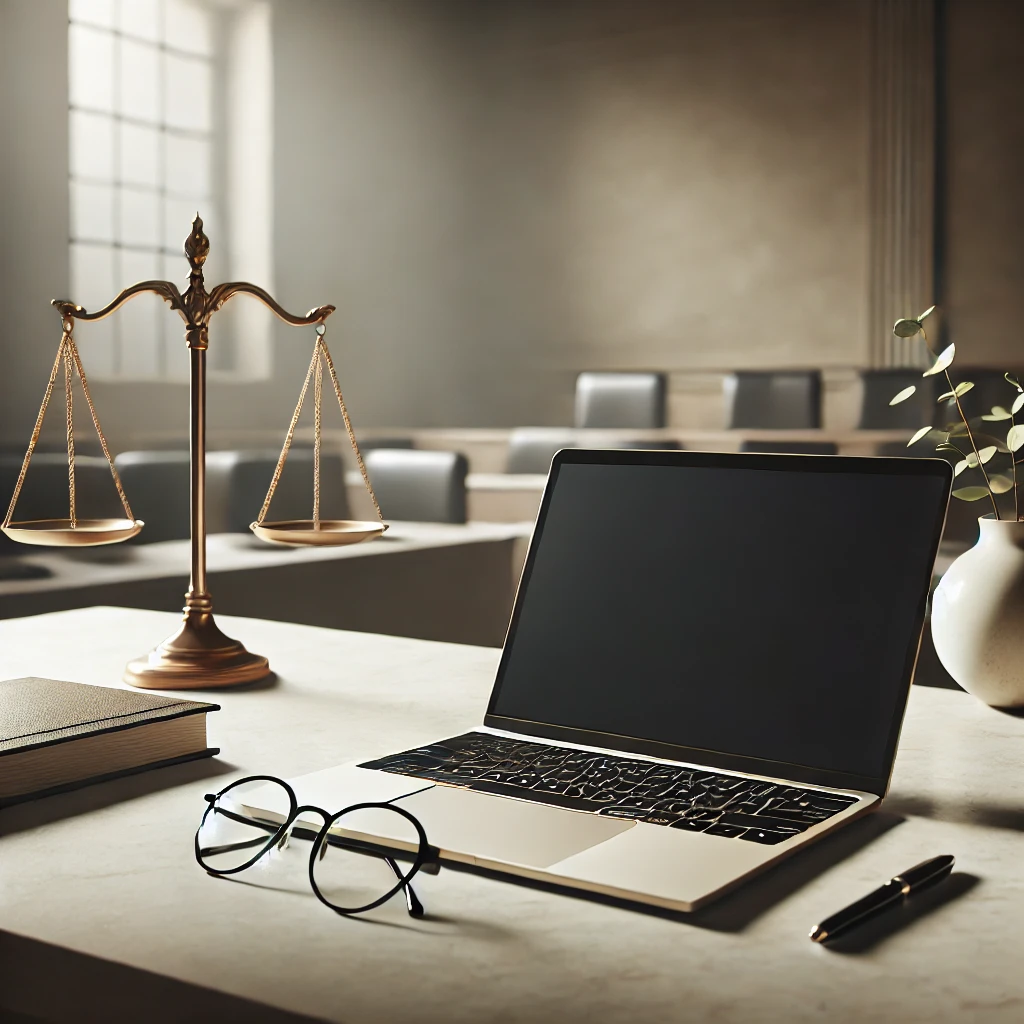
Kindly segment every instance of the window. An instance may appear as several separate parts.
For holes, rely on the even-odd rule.
[[[264,4],[215,5],[206,0],[69,0],[70,257],[73,300],[92,310],[108,302],[124,287],[142,279],[164,278],[185,289],[188,269],[181,248],[197,210],[213,243],[210,282],[216,283],[227,268],[227,253],[238,249],[226,230],[232,213],[241,223],[251,216],[269,218],[269,189],[256,190],[256,209],[225,210],[231,169],[239,165],[227,128],[230,103],[269,103],[269,87],[242,92],[231,76],[236,65],[252,76],[253,61],[269,81],[269,15]],[[83,326],[82,340],[88,343],[87,363],[94,377],[111,380],[171,380],[188,378],[181,323],[160,298],[146,295],[134,299],[107,321]],[[211,367],[232,370],[244,354],[232,337],[222,336],[218,345],[211,344]],[[265,31],[253,39],[252,13]],[[253,200],[252,181],[240,193]],[[248,49],[239,54],[239,35]],[[258,270],[270,261],[256,259]],[[269,168],[261,172],[269,184]],[[263,157],[269,165],[269,144]],[[265,277],[257,283],[273,286]]]

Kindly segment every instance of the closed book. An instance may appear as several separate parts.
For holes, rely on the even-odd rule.
[[[128,690],[33,677],[0,681],[0,807],[124,775],[220,753],[206,744],[206,714],[220,706]]]

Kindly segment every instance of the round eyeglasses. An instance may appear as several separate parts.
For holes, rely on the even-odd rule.
[[[273,850],[286,848],[292,837],[312,840],[308,868],[311,887],[319,900],[341,915],[353,915],[372,910],[402,891],[409,914],[420,918],[425,911],[410,882],[419,870],[437,873],[440,852],[429,844],[421,823],[405,809],[392,803],[372,802],[355,804],[332,813],[313,805],[299,805],[290,784],[273,776],[252,776],[236,781],[218,793],[205,795],[207,805],[195,837],[196,861],[211,875],[226,876],[246,870]],[[322,827],[309,823],[312,816],[322,819]]]

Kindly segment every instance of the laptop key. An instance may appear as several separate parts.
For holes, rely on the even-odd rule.
[[[775,845],[793,837],[792,836],[797,833],[790,833],[778,832],[764,829],[750,828],[744,831],[738,838],[766,845]]]
[[[716,823],[716,819],[710,818],[686,818],[679,819],[672,823],[669,827],[695,832],[702,832]]]
[[[719,836],[729,838],[735,838],[742,837],[745,831],[742,827],[724,824],[719,822],[704,830],[706,834]]]

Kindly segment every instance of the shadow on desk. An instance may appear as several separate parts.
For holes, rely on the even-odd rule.
[[[849,857],[904,820],[901,816],[885,811],[879,811],[851,823],[837,832],[798,852],[777,866],[741,885],[706,908],[688,914],[545,882],[513,877],[484,869],[445,862],[445,870],[463,870],[509,883],[634,911],[710,930],[733,933],[742,931],[761,915],[815,878]]]
[[[157,1024],[185,1021],[243,1021],[247,1024],[310,1024],[313,1018],[281,1010],[240,997],[186,983],[170,978],[0,931],[0,1019],[21,1024],[103,1022],[107,1024],[134,1024],[141,1019]]]
[[[217,757],[211,757],[169,766],[86,786],[76,790],[18,804],[0,810],[0,837],[20,832],[172,788],[210,778],[214,778],[237,771],[236,766]],[[202,811],[201,800],[197,808],[197,820]]]

